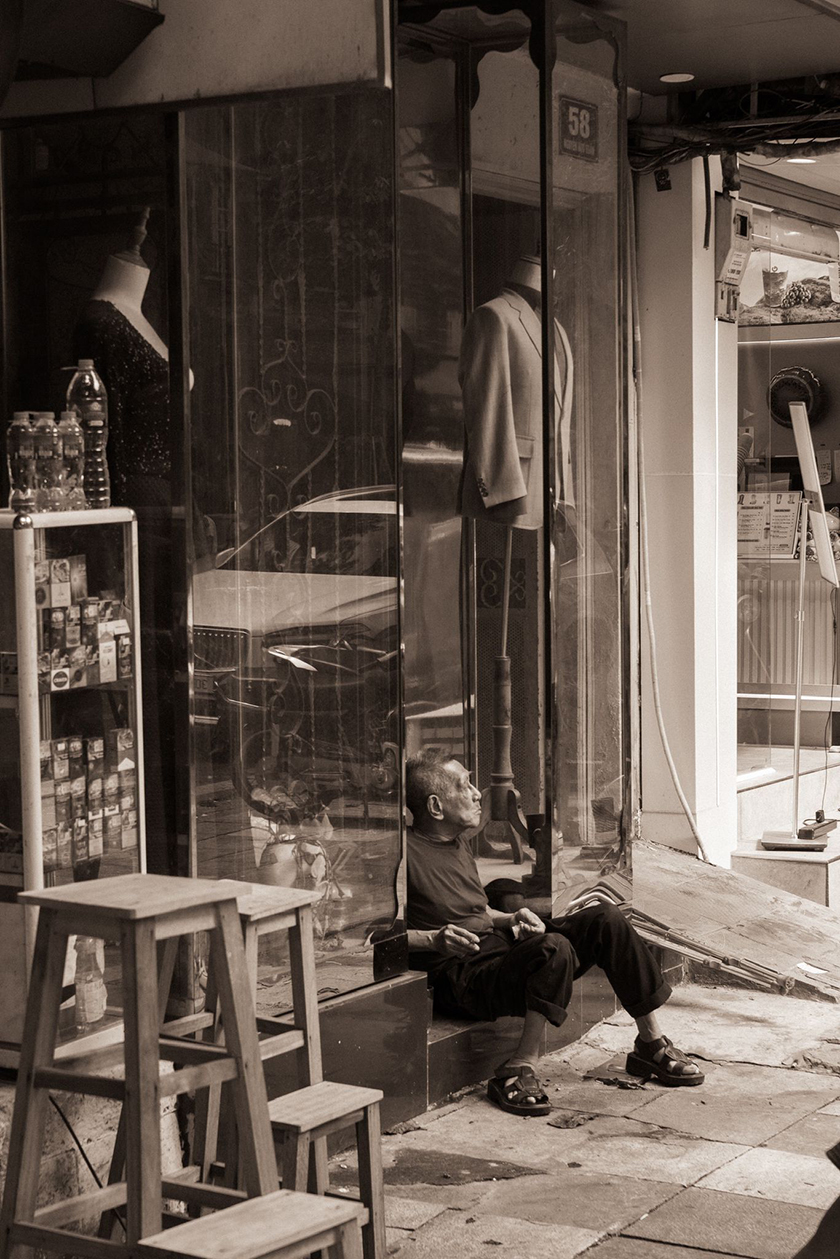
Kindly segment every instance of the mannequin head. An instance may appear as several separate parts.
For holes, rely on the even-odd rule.
[[[541,262],[539,257],[535,255],[522,255],[513,266],[510,276],[510,284],[530,290],[534,293],[541,293]]]
[[[144,207],[139,219],[133,228],[125,249],[109,256],[93,295],[95,299],[112,301],[117,305],[139,309],[147,286],[150,273],[148,265],[139,251],[146,236],[146,224],[150,211],[150,207]]]

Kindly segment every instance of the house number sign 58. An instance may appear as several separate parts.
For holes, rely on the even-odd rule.
[[[598,106],[589,102],[562,96],[559,99],[559,152],[594,162],[599,161],[598,146]]]

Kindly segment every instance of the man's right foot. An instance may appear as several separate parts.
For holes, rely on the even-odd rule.
[[[552,1109],[548,1098],[531,1064],[506,1064],[497,1069],[497,1075],[488,1081],[488,1097],[503,1111],[523,1117],[536,1117],[548,1115]]]

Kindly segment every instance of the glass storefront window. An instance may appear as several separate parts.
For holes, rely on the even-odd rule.
[[[531,57],[531,24],[521,11],[492,16],[467,5],[405,29],[398,75],[401,134],[400,266],[404,379],[404,417],[407,751],[430,745],[448,748],[472,768],[478,786],[488,788],[499,755],[497,661],[507,632],[511,693],[510,762],[524,815],[550,813],[551,849],[519,862],[502,812],[475,842],[483,879],[522,879],[531,894],[555,894],[623,856],[628,798],[626,609],[626,455],[620,226],[622,117],[616,65],[621,43],[615,28],[572,2],[556,7],[558,56],[551,92],[554,134],[552,201],[555,335],[554,417],[548,433],[542,409],[540,262],[541,151],[539,73]],[[537,365],[524,397],[518,379],[511,383],[518,461],[527,478],[528,513],[486,510],[466,493],[471,445],[492,408],[468,393],[478,329],[502,301]],[[503,370],[504,347],[486,370]],[[485,484],[476,493],[489,499],[495,487]]]
[[[739,390],[738,733],[739,788],[791,777],[794,767],[794,713],[796,689],[796,641],[799,583],[799,517],[803,488],[788,405],[797,400],[806,404],[835,557],[840,557],[840,484],[834,452],[840,447],[840,432],[829,400],[840,388],[836,359],[840,335],[840,284],[830,254],[836,247],[836,228],[779,210],[754,206],[753,236],[766,243],[752,252],[742,286],[739,322]],[[830,749],[837,742],[833,712],[837,675],[836,629],[837,615],[836,591],[821,578],[811,535],[806,544],[800,775],[822,771],[840,760]]]
[[[314,889],[319,992],[326,997],[365,985],[378,973],[374,940],[394,922],[401,843],[401,753],[397,425],[393,283],[394,233],[390,94],[375,91],[279,97],[262,102],[192,110],[185,116],[191,311],[193,560],[192,579],[195,816],[194,871],[198,874]],[[260,958],[260,1005],[274,1009],[288,1004],[288,966],[283,942],[267,938]]]

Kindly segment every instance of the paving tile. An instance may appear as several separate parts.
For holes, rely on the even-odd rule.
[[[496,1159],[477,1158],[468,1154],[450,1150],[422,1148],[415,1147],[399,1148],[384,1168],[385,1183],[389,1185],[401,1185],[420,1184],[441,1185],[510,1179],[533,1174],[536,1169],[500,1158]]]
[[[701,1054],[706,1060],[741,1062],[777,1067],[788,1057],[820,1041],[837,1035],[838,1018],[836,1004],[741,990],[690,984],[678,987],[659,1015],[663,1029],[684,1051]],[[626,1051],[628,1030],[632,1031],[632,1019],[620,1010],[606,1022],[593,1029],[584,1039],[586,1044],[604,1047],[615,1053]]]
[[[823,1107],[819,1113],[829,1115],[840,1115],[840,1098],[827,1106]]]
[[[671,1088],[654,1086],[656,1095],[633,1113],[636,1119],[675,1129],[695,1136],[750,1145],[761,1144],[798,1120],[816,1111],[828,1101],[837,1086],[831,1077],[762,1066],[729,1063],[723,1064],[702,1064],[707,1076],[705,1084],[694,1088]]]
[[[385,1218],[387,1227],[411,1230],[416,1230],[447,1209],[445,1204],[421,1201],[388,1194],[385,1199]]]
[[[559,1109],[598,1114],[625,1116],[630,1115],[657,1095],[658,1090],[648,1085],[638,1089],[623,1089],[603,1083],[596,1079],[589,1079],[573,1084],[546,1089],[553,1106]],[[618,1074],[613,1072],[614,1077],[618,1078]]]
[[[655,1181],[588,1173],[578,1169],[568,1169],[565,1173],[523,1179],[494,1186],[481,1200],[481,1214],[498,1214],[542,1223],[565,1224],[596,1230],[600,1233],[619,1230],[681,1191],[679,1186]]]
[[[448,1186],[433,1185],[400,1186],[400,1193],[403,1197],[442,1206],[448,1209],[472,1212],[493,1189],[492,1182],[479,1182],[468,1184]],[[386,1185],[386,1201],[391,1190]]]
[[[740,1259],[735,1255],[726,1255],[718,1251],[712,1252],[699,1250],[622,1236],[606,1239],[587,1253],[587,1259]]]
[[[834,1201],[840,1191],[840,1177],[835,1167],[826,1159],[820,1159],[773,1149],[760,1148],[751,1150],[699,1181],[697,1187],[780,1202],[825,1209]]]
[[[742,1195],[691,1188],[652,1211],[647,1217],[624,1230],[624,1235],[670,1243],[678,1247],[688,1237],[698,1249],[754,1259],[790,1259],[812,1236],[823,1214],[820,1209],[763,1200]]]
[[[468,1215],[462,1212],[446,1212],[421,1229],[402,1245],[395,1255],[402,1259],[486,1259],[496,1254],[502,1259],[561,1259],[571,1259],[592,1246],[600,1237],[596,1231],[561,1225],[537,1224],[498,1215]]]
[[[746,1151],[743,1145],[697,1139],[663,1128],[620,1117],[598,1117],[581,1127],[568,1130],[553,1129],[556,1141],[552,1157],[555,1171],[561,1159],[568,1166],[579,1164],[583,1172],[594,1172],[681,1185],[687,1185]]]
[[[765,1143],[768,1147],[816,1157],[823,1157],[825,1152],[840,1140],[840,1106],[834,1112],[823,1110],[798,1121],[786,1129],[781,1131]],[[838,1177],[838,1191],[840,1191],[840,1177]]]

